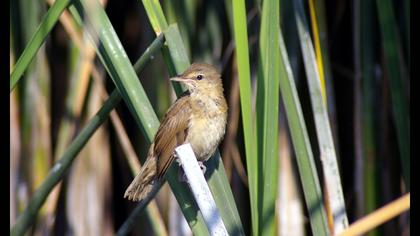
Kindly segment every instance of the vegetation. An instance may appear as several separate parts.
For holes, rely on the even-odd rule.
[[[223,143],[207,163],[206,178],[229,235],[348,235],[364,233],[371,235],[409,235],[410,147],[410,1],[377,0],[373,1],[270,1],[179,1],[45,0],[11,0],[10,51],[10,167],[11,171],[10,206],[11,235],[37,234],[116,235],[208,235],[209,231],[187,185],[178,181],[178,165],[172,165],[165,179],[147,200],[138,204],[123,199],[124,191],[138,171],[165,111],[185,89],[167,79],[181,73],[193,62],[206,62],[215,65],[221,71],[229,110],[228,126]],[[368,220],[355,222],[374,211]]]

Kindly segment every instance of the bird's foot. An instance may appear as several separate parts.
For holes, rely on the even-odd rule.
[[[204,175],[206,171],[206,167],[202,161],[198,161],[199,166],[202,171],[203,175]]]
[[[178,175],[178,180],[181,182],[186,182],[187,184],[188,180],[183,169],[181,168],[179,168]],[[198,160],[198,164],[200,168],[202,171],[203,175],[204,175],[206,171],[206,167],[203,162],[199,161]]]
[[[180,182],[184,182],[187,183],[188,181],[188,180],[183,169],[181,168],[179,168],[178,175],[178,179]]]

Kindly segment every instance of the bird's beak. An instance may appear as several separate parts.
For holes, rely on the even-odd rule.
[[[188,86],[189,87],[193,87],[195,85],[195,81],[191,79],[186,78],[179,75],[177,76],[169,79],[172,81],[176,81],[184,84]]]

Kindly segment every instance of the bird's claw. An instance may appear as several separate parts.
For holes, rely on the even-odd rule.
[[[184,182],[186,183],[188,182],[188,178],[187,178],[183,169],[181,167],[178,172],[178,179],[180,182]],[[198,160],[198,164],[200,168],[202,170],[203,176],[205,173],[207,168],[206,167],[203,162],[199,161]]]
[[[199,166],[202,171],[203,175],[205,174],[207,168],[206,167],[203,162],[199,161],[198,162]]]
[[[178,175],[178,180],[181,182],[187,183],[188,181],[187,177],[186,177],[185,173],[182,168],[179,168]]]

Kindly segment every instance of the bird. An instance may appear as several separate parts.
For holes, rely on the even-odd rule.
[[[200,165],[207,160],[213,155],[224,136],[227,124],[228,107],[224,96],[223,87],[221,76],[217,69],[212,65],[204,63],[192,63],[183,73],[172,78],[169,80],[179,82],[185,84],[187,89],[170,107],[165,114],[150,147],[144,164],[125,192],[124,197],[134,201],[140,201],[146,198],[153,189],[155,185],[165,174],[176,157],[175,148],[183,144],[189,143]]]

